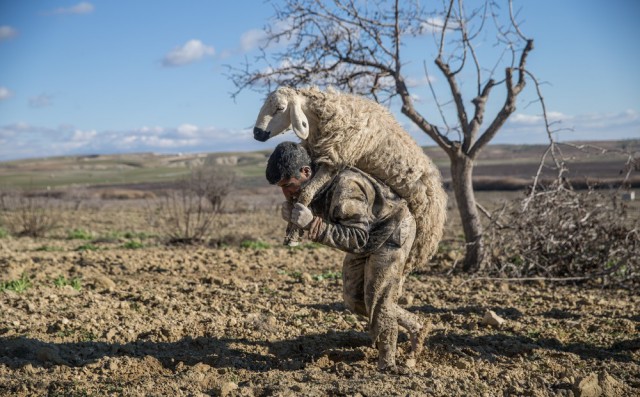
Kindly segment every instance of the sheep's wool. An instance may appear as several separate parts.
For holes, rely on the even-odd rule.
[[[410,210],[414,216],[417,224],[416,237],[406,271],[416,266],[426,264],[435,252],[442,236],[446,215],[446,205],[447,197],[442,185],[440,172],[423,150],[403,128],[386,108],[373,101],[361,96],[340,93],[331,89],[325,92],[314,87],[296,90],[281,87],[278,91],[287,90],[288,95],[298,95],[302,97],[302,108],[309,121],[309,134],[304,143],[312,156],[321,167],[335,171],[348,166],[356,167],[381,180],[407,201]],[[314,192],[305,192],[307,197],[312,197]]]

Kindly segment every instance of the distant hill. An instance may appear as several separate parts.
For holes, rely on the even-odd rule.
[[[190,172],[191,168],[201,166],[229,167],[230,171],[238,173],[239,187],[259,187],[267,185],[264,176],[264,169],[270,150],[251,152],[242,152],[175,154],[136,153],[130,154],[72,156],[20,160],[0,163],[0,188],[61,189],[72,187],[86,187],[127,186],[145,190],[169,186]],[[530,183],[537,170],[542,155],[547,145],[488,145],[481,153],[474,172],[477,188],[501,189],[518,189]],[[569,171],[568,176],[585,182],[598,180],[612,183],[618,178],[628,159],[616,151],[635,152],[636,157],[640,157],[640,140],[626,140],[622,141],[574,142],[573,145],[586,145],[583,151],[561,146]],[[439,167],[445,180],[450,179],[449,160],[445,153],[437,147],[424,147],[425,151]],[[556,173],[544,167],[544,177],[552,178]],[[640,185],[640,179],[633,182]]]
[[[567,170],[565,176],[571,179],[574,183],[574,187],[580,188],[599,183],[605,186],[614,185],[620,181],[629,157],[623,153],[630,153],[640,160],[640,139],[634,140],[586,142],[572,142],[558,146],[561,152],[556,155],[564,159]],[[488,145],[480,154],[474,170],[474,186],[479,190],[504,190],[519,189],[529,185],[538,171],[541,159],[548,145]],[[433,146],[425,150],[440,168],[445,181],[450,179],[449,161],[444,152]],[[542,170],[541,176],[548,180],[557,177],[557,171],[551,167],[555,164],[550,153],[546,160],[546,166]],[[632,186],[636,187],[640,186],[640,173],[636,172],[631,177]]]
[[[159,154],[149,153],[139,153],[108,155],[93,155],[56,157],[0,162],[0,187],[43,189],[48,188],[79,187],[114,185],[150,184],[164,184],[173,182],[188,174],[192,168],[202,166],[225,166],[237,171],[241,177],[251,177],[265,164],[269,151],[234,153]]]

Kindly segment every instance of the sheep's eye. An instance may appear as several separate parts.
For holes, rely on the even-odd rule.
[[[274,114],[274,115],[285,110],[285,107],[283,106],[278,106],[275,111]]]

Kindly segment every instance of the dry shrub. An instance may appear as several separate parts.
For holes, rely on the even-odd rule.
[[[230,192],[235,183],[237,176],[233,168],[226,166],[210,166],[197,168],[192,171],[187,181],[189,187],[195,194],[208,200],[215,211],[221,211],[224,199]]]
[[[594,281],[603,285],[632,287],[640,284],[640,222],[637,215],[630,215],[626,203],[620,201],[617,193],[592,190],[579,192],[560,186],[530,195],[523,201],[507,204],[499,217],[494,217],[494,222],[486,232],[488,251],[486,271],[496,276],[523,278],[531,277],[564,278],[574,281]]]
[[[255,240],[255,236],[248,233],[229,233],[216,238],[209,241],[209,246],[214,248],[233,247],[240,247],[243,242],[248,241]]]
[[[156,201],[156,205],[147,205],[147,219],[152,226],[160,230],[166,236],[168,244],[190,244],[202,242],[209,233],[218,215],[221,211],[224,198],[228,195],[234,179],[220,173],[214,168],[203,169],[199,168],[193,170],[189,176],[179,182],[177,188],[169,191]]]
[[[0,193],[0,223],[16,236],[42,237],[59,226],[62,214],[60,206],[54,198],[45,194],[27,194],[23,192],[15,191],[4,191]]]
[[[154,227],[158,229],[166,237],[169,244],[191,244],[202,241],[204,237],[208,234],[212,226],[216,214],[207,200],[194,194],[189,190],[184,188],[168,192],[168,194],[159,200],[156,205],[147,207],[147,220]]]

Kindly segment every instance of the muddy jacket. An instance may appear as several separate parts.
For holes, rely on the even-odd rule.
[[[309,232],[309,236],[311,240],[336,248],[349,253],[364,254],[374,251],[384,244],[391,244],[400,245],[400,234],[396,232],[400,223],[409,213],[406,202],[395,194],[386,185],[357,169],[348,169],[339,173],[324,189],[317,193],[310,205],[311,209],[315,216]]]

